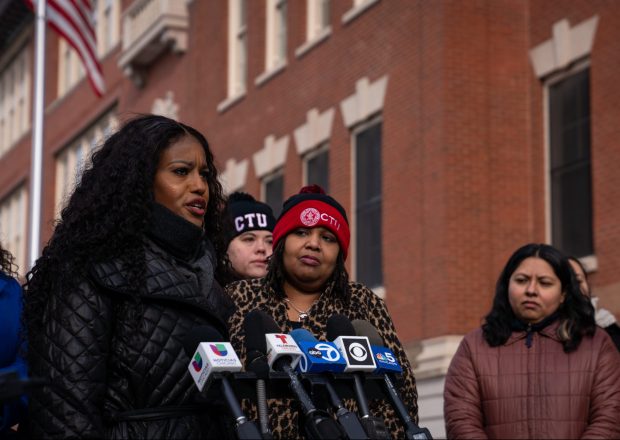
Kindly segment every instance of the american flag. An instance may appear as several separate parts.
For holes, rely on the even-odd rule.
[[[102,69],[97,56],[96,34],[93,25],[93,19],[94,15],[93,4],[90,0],[47,0],[46,17],[50,26],[66,39],[69,44],[75,49],[82,61],[89,81],[97,96],[102,96],[105,91]],[[35,6],[38,0],[24,0],[32,10],[36,10]]]

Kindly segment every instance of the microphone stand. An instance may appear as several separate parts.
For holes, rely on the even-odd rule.
[[[405,434],[407,439],[414,440],[426,440],[424,439],[433,440],[430,431],[426,428],[422,428],[417,425],[410,416],[388,374],[384,374],[384,381],[393,404],[398,414],[405,426]]]
[[[361,416],[361,423],[365,432],[371,440],[390,440],[391,438],[390,434],[383,420],[372,416],[369,409],[365,391],[364,390],[361,376],[358,372],[354,372],[353,375],[356,398]]]
[[[317,440],[338,439],[345,439],[339,425],[324,411],[318,410],[306,392],[296,373],[291,367],[289,362],[283,362],[275,369],[284,371],[288,376],[290,380],[289,386],[301,404],[303,412],[306,418],[305,425],[306,432],[309,438]]]
[[[231,385],[228,379],[225,375],[222,375],[220,380],[221,384],[221,388],[229,408],[236,422],[236,429],[238,438],[242,440],[261,439],[261,435],[258,429],[254,423],[248,420],[242,410]]]

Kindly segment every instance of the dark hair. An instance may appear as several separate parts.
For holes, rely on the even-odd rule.
[[[588,295],[587,296],[591,295],[590,289],[588,281],[588,274],[582,262],[576,257],[572,256],[568,256],[569,264],[571,260],[572,261],[576,263],[581,269],[581,270],[584,275],[584,279],[586,283],[588,286],[588,292],[581,292]],[[571,269],[576,279],[576,274],[574,271],[573,267],[571,265]]]
[[[269,260],[267,274],[264,279],[264,285],[268,288],[272,288],[279,298],[285,298],[283,287],[286,276],[283,261],[284,250],[287,234],[283,239],[279,241],[273,250],[273,253]],[[327,286],[333,283],[332,294],[339,296],[343,301],[348,302],[351,294],[348,273],[345,266],[342,249],[340,249],[338,254],[334,271],[326,283]]]
[[[17,277],[17,267],[14,263],[14,258],[12,254],[7,250],[3,248],[0,243],[0,271],[13,278]]]
[[[565,296],[564,300],[558,309],[560,324],[558,331],[565,353],[577,349],[584,335],[592,336],[595,331],[594,310],[590,302],[581,292],[567,257],[551,245],[530,243],[517,249],[509,259],[501,273],[497,282],[492,309],[485,318],[485,322],[482,327],[485,340],[492,346],[498,346],[504,344],[512,334],[511,323],[516,317],[509,302],[508,292],[510,278],[524,259],[531,257],[536,257],[545,260],[552,268],[561,283],[562,290]]]
[[[189,126],[163,116],[153,115],[142,115],[127,121],[120,130],[110,136],[92,156],[92,164],[85,170],[79,183],[62,212],[52,237],[35,266],[27,275],[25,313],[30,324],[39,321],[48,296],[72,287],[76,280],[85,275],[92,264],[120,257],[129,264],[128,282],[136,294],[142,288],[145,268],[143,238],[151,219],[154,200],[153,189],[154,179],[162,152],[172,144],[185,136],[193,136],[203,147],[206,155],[209,198],[204,223],[205,230],[215,249],[219,262],[225,251],[221,211],[223,204],[222,188],[218,180],[214,159],[207,141],[200,132]]]

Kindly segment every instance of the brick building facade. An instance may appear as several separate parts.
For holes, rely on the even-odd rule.
[[[42,217],[42,243],[51,237],[54,218],[71,181],[66,166],[83,163],[67,152],[88,135],[91,143],[136,113],[160,112],[200,129],[210,141],[228,190],[242,189],[274,204],[297,191],[314,172],[326,180],[330,192],[349,211],[353,234],[348,267],[353,278],[367,282],[386,300],[400,336],[417,368],[422,423],[442,434],[441,392],[446,368],[461,336],[480,324],[491,303],[495,280],[511,252],[526,242],[549,242],[579,255],[590,270],[591,283],[603,306],[620,315],[620,156],[620,89],[616,75],[620,48],[620,3],[606,0],[489,1],[337,0],[328,1],[238,0],[126,0],[108,3],[111,44],[102,56],[107,93],[98,99],[83,78],[66,87],[70,63],[60,48],[60,37],[48,30],[47,53]],[[0,134],[0,213],[0,234],[24,266],[27,236],[27,189],[30,173],[31,123],[16,140]],[[0,8],[0,22],[15,31],[0,35],[0,81],[9,84],[6,73],[20,54],[25,54],[25,95],[32,97],[34,34],[33,20],[16,0]],[[5,98],[1,129],[11,123]],[[584,238],[573,240],[575,227],[585,229]],[[139,18],[143,10],[151,10],[151,21]]]

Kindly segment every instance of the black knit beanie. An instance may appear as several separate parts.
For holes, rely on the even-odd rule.
[[[257,200],[249,194],[244,192],[234,192],[228,197],[227,206],[228,213],[231,223],[228,235],[228,241],[245,232],[255,230],[262,230],[273,231],[276,221],[270,206]]]

